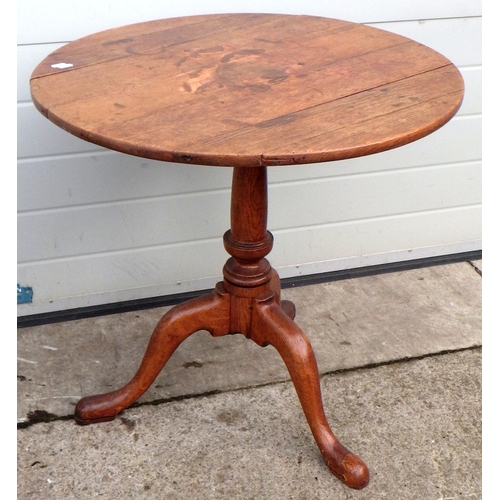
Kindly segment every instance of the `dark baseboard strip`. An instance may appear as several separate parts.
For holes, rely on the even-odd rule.
[[[477,251],[465,252],[461,253],[403,261],[351,269],[335,271],[312,275],[281,279],[282,288],[287,288],[341,280],[408,270],[463,262],[482,260],[482,250]]]
[[[206,293],[211,290],[202,290],[172,295],[148,298],[74,309],[17,317],[17,327],[21,328],[61,322],[120,313],[175,305]],[[397,262],[352,269],[281,279],[283,289],[354,278],[421,268],[461,262],[473,261],[482,259],[482,250]]]

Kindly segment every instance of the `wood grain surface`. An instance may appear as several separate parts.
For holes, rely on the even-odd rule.
[[[321,162],[366,155],[397,147],[430,134],[451,119],[460,106],[464,91],[463,79],[455,66],[436,51],[401,36],[364,25],[319,17],[263,14],[222,14],[158,20],[109,30],[71,42],[51,54],[36,67],[31,78],[31,94],[36,107],[54,123],[71,133],[93,143],[129,154],[160,160],[184,163],[231,166],[267,166]],[[65,64],[62,70],[52,65]]]

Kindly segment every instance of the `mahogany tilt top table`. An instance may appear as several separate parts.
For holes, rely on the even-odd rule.
[[[267,229],[267,167],[338,160],[371,154],[397,147],[430,134],[451,119],[461,104],[465,87],[459,71],[448,59],[419,43],[385,31],[353,23],[318,17],[262,14],[220,14],[158,20],[112,29],[79,39],[55,51],[37,66],[31,77],[31,95],[38,110],[58,126],[87,141],[128,154],[171,162],[233,167],[230,228],[222,238],[230,257],[223,268],[223,279],[211,293],[172,308],[157,324],[137,374],[120,390],[80,399],[75,411],[76,422],[84,424],[110,420],[133,403],[146,391],[177,347],[193,332],[206,329],[214,336],[241,333],[261,346],[273,345],[281,355],[289,371],[314,438],[332,473],[351,488],[363,488],[369,481],[368,469],[361,459],[345,448],[333,434],[324,415],[316,360],[309,341],[293,320],[296,310],[292,303],[281,299],[279,277],[266,258],[274,241]]]

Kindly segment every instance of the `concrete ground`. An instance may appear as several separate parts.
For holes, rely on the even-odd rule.
[[[18,333],[18,500],[91,499],[302,499],[479,500],[482,496],[482,358],[481,261],[444,265],[288,289],[282,295],[297,305],[296,323],[307,333],[315,351],[320,372],[324,406],[331,428],[344,445],[363,458],[371,472],[370,484],[361,491],[350,490],[329,473],[312,437],[284,364],[272,347],[262,349],[240,335],[214,339],[206,332],[198,332],[181,345],[149,390],[134,407],[123,412],[112,422],[80,427],[72,419],[75,403],[82,397],[122,387],[135,373],[155,324],[167,307],[20,329]]]

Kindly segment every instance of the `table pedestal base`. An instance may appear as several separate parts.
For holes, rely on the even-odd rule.
[[[331,472],[349,487],[359,489],[365,487],[369,480],[369,472],[362,460],[343,446],[330,429],[323,408],[317,364],[312,348],[306,336],[294,322],[295,306],[290,301],[282,301],[279,276],[264,257],[272,249],[272,235],[266,230],[267,212],[267,180],[265,167],[245,168],[234,168],[231,210],[231,230],[224,235],[224,246],[231,256],[224,268],[224,281],[217,284],[213,292],[174,307],[166,313],[155,328],[142,362],[135,376],[122,388],[110,393],[87,397],[80,400],[75,409],[75,419],[80,425],[113,420],[117,414],[134,403],[150,386],[177,347],[190,335],[200,330],[207,330],[215,337],[231,334],[241,333],[261,346],[273,345],[281,356],[289,371],[307,420],[317,444]]]

